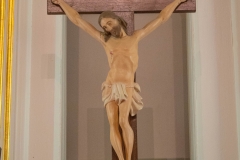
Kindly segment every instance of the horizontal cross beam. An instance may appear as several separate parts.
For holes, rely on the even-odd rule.
[[[148,13],[152,13],[159,12],[174,0],[130,0],[132,1],[126,0],[111,0],[113,1],[107,0],[65,0],[68,4],[80,13],[100,13],[108,10],[116,12],[133,12]],[[189,0],[186,2],[181,4],[175,11],[176,12],[195,12],[196,10],[196,0]],[[47,0],[48,2],[48,8],[47,10],[48,14],[64,14],[64,13],[60,7],[52,3],[51,0]]]

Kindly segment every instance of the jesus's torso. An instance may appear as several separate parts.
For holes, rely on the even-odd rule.
[[[122,38],[117,38],[111,37],[104,45],[104,46],[107,56],[110,68],[110,70],[107,77],[106,82],[111,84],[116,83],[132,84],[134,80],[134,75],[138,66],[138,40],[133,36],[126,36]]]

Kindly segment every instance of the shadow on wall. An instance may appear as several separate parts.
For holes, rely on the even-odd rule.
[[[79,62],[79,45],[78,47],[79,41],[79,31],[75,26],[68,22],[67,25],[67,78],[67,129],[67,159],[78,160],[78,131],[77,129],[79,125],[78,122],[78,114],[79,94],[79,84],[78,86],[79,80],[79,66],[78,68]],[[69,40],[69,39],[73,39],[74,41]],[[71,48],[71,51],[69,51],[69,48]]]

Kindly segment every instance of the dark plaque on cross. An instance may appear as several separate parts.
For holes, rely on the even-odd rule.
[[[78,12],[82,14],[91,14],[95,13],[98,14],[104,11],[112,11],[116,14],[121,17],[128,23],[127,28],[127,33],[128,35],[132,35],[134,31],[134,13],[157,13],[161,11],[169,4],[174,0],[111,0],[113,1],[105,0],[65,0],[66,3]],[[129,121],[134,133],[134,144],[132,154],[132,160],[136,160],[138,159],[137,148],[137,116],[129,116]],[[175,10],[174,12],[187,13],[195,12],[196,10],[196,0],[188,0],[188,1],[184,3],[179,5]],[[47,0],[48,4],[47,8],[47,12],[49,15],[60,14],[64,14],[63,10],[58,6],[53,4],[51,0]],[[114,160],[118,160],[118,158],[114,150],[112,149],[113,150],[112,159]],[[135,77],[134,81],[136,82],[136,74]]]

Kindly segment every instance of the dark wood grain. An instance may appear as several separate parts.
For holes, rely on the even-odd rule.
[[[125,0],[113,0],[115,1],[103,0],[65,0],[68,4],[80,13],[100,13],[103,11],[110,10],[116,12],[159,12],[170,3],[174,0],[131,0],[133,1]],[[196,10],[196,0],[189,0],[185,3],[183,3],[174,11],[177,12],[195,12]],[[47,10],[48,14],[64,14],[64,13],[60,7],[52,3],[51,0],[46,0],[48,1],[48,5]]]

